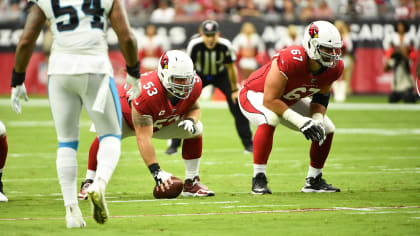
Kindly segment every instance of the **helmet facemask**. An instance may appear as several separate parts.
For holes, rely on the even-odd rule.
[[[167,86],[166,88],[169,93],[176,97],[180,99],[187,99],[191,93],[193,89],[194,83],[194,79],[195,73],[187,75],[172,75],[168,77],[168,81]]]
[[[316,48],[318,55],[319,53],[319,62],[324,66],[334,68],[337,64],[337,63],[341,58],[341,48],[328,47],[326,46],[318,45],[317,50]]]

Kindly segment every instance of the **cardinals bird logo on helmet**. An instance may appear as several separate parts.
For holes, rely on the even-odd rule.
[[[317,26],[313,23],[312,23],[309,28],[309,33],[312,39],[313,38],[318,38],[318,34],[319,30]]]

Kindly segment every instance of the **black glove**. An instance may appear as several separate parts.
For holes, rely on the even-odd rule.
[[[321,122],[317,122],[311,119],[304,123],[304,124],[301,128],[300,126],[300,130],[305,136],[305,138],[309,140],[309,138],[312,142],[317,141],[322,141],[324,140],[326,135],[325,130]]]

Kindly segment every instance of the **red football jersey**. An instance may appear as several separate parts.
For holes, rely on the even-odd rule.
[[[201,94],[202,84],[200,77],[196,74],[194,81],[194,86],[190,96],[186,99],[180,99],[177,104],[173,106],[166,95],[166,91],[160,81],[156,70],[141,75],[141,95],[131,102],[131,106],[135,108],[141,115],[148,115],[152,117],[153,121],[153,128],[154,132],[182,118],[196,102]],[[118,89],[123,115],[126,120],[132,129],[134,129],[132,121],[131,109],[126,92],[122,85]]]
[[[289,106],[295,103],[300,99],[311,95],[318,92],[323,88],[339,78],[343,71],[344,65],[342,60],[338,61],[336,67],[327,69],[318,74],[314,75],[310,72],[308,65],[308,57],[303,46],[291,46],[281,50],[271,60],[277,59],[277,65],[279,70],[285,74],[288,79],[285,91],[281,99],[283,101]],[[250,90],[257,92],[264,92],[264,84],[272,62],[272,61],[269,62],[251,74],[249,78],[245,81],[244,88]]]

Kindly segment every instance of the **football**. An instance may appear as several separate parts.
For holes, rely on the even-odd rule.
[[[158,186],[155,186],[153,192],[154,197],[158,199],[167,198],[175,198],[182,192],[183,188],[183,181],[180,179],[174,176],[171,177],[171,178],[173,182],[171,186],[170,184],[170,189],[166,189],[165,192],[162,192]]]

